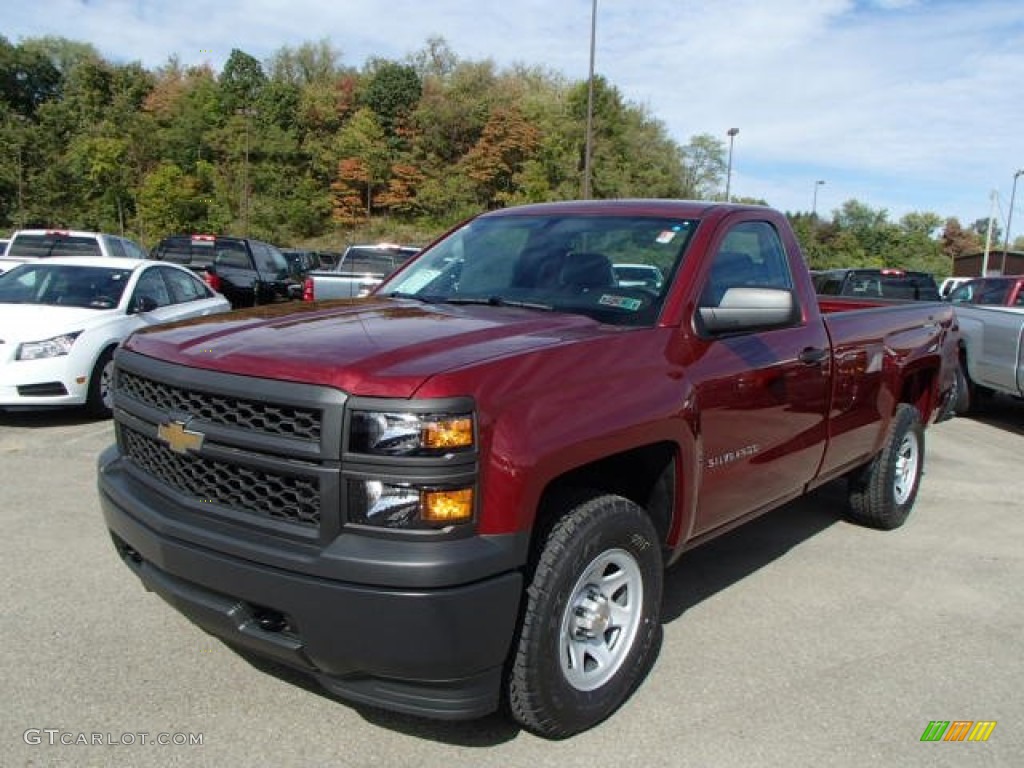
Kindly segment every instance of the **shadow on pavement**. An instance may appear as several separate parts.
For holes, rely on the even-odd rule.
[[[691,608],[724,589],[740,581],[842,519],[847,506],[846,483],[841,480],[830,483],[799,499],[726,533],[719,538],[683,554],[681,560],[666,572],[662,610],[662,623],[674,621]]]
[[[479,719],[464,721],[443,721],[406,715],[354,703],[333,695],[318,684],[314,678],[294,669],[251,653],[244,648],[228,645],[228,647],[256,669],[332,702],[337,706],[354,711],[367,722],[417,738],[466,747],[488,747],[507,742],[515,738],[521,730],[517,724],[502,711]]]
[[[51,408],[39,410],[0,410],[0,426],[7,426],[27,428],[43,428],[55,426],[70,426],[108,421],[107,417],[101,418],[90,416],[83,408],[68,407],[66,408]]]
[[[1016,399],[1005,395],[997,394],[983,401],[977,411],[963,418],[972,419],[984,424],[1019,434],[1024,434],[1024,400]]]

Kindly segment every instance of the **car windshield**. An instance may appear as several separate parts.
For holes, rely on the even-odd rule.
[[[29,304],[76,307],[101,310],[116,307],[119,303],[132,270],[109,268],[46,264],[26,264],[14,268],[0,275],[0,304]]]
[[[634,326],[653,325],[657,320],[669,285],[695,229],[697,221],[638,216],[550,215],[514,215],[477,218],[449,235],[383,285],[375,293],[438,302],[523,306],[554,311],[584,314],[604,323]],[[622,271],[615,265],[629,265]]]

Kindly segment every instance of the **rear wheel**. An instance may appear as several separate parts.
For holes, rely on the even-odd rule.
[[[663,573],[660,548],[654,528],[643,509],[621,497],[603,494],[577,504],[555,523],[544,540],[530,586],[509,679],[509,703],[513,716],[526,728],[547,738],[563,738],[586,729],[605,719],[627,699],[648,669],[658,632]]]
[[[849,481],[850,517],[858,523],[881,529],[893,529],[902,525],[908,516],[917,496],[924,465],[924,433],[918,410],[910,404],[899,404],[892,422],[888,439],[876,458]]]
[[[102,418],[106,418],[112,416],[113,402],[113,348],[104,351],[97,360],[90,377],[86,406],[86,410],[90,415]]]

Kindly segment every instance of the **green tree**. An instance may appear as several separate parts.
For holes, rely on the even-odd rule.
[[[233,48],[220,75],[219,82],[224,113],[229,114],[242,110],[254,108],[260,97],[267,80],[261,64],[257,59],[237,48]]]
[[[395,137],[399,126],[406,121],[418,103],[422,93],[422,85],[415,69],[409,65],[403,65],[387,60],[372,60],[369,65],[362,98],[362,102],[374,112],[385,134],[389,137]]]

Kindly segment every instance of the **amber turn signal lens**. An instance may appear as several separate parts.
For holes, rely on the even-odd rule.
[[[421,517],[425,522],[444,523],[453,523],[466,522],[472,518],[473,510],[473,489],[458,489],[456,490],[445,490],[423,491],[421,498]]]
[[[470,417],[455,417],[447,419],[440,419],[424,424],[421,435],[421,442],[424,448],[435,449],[446,449],[470,447],[473,443],[473,423]]]

